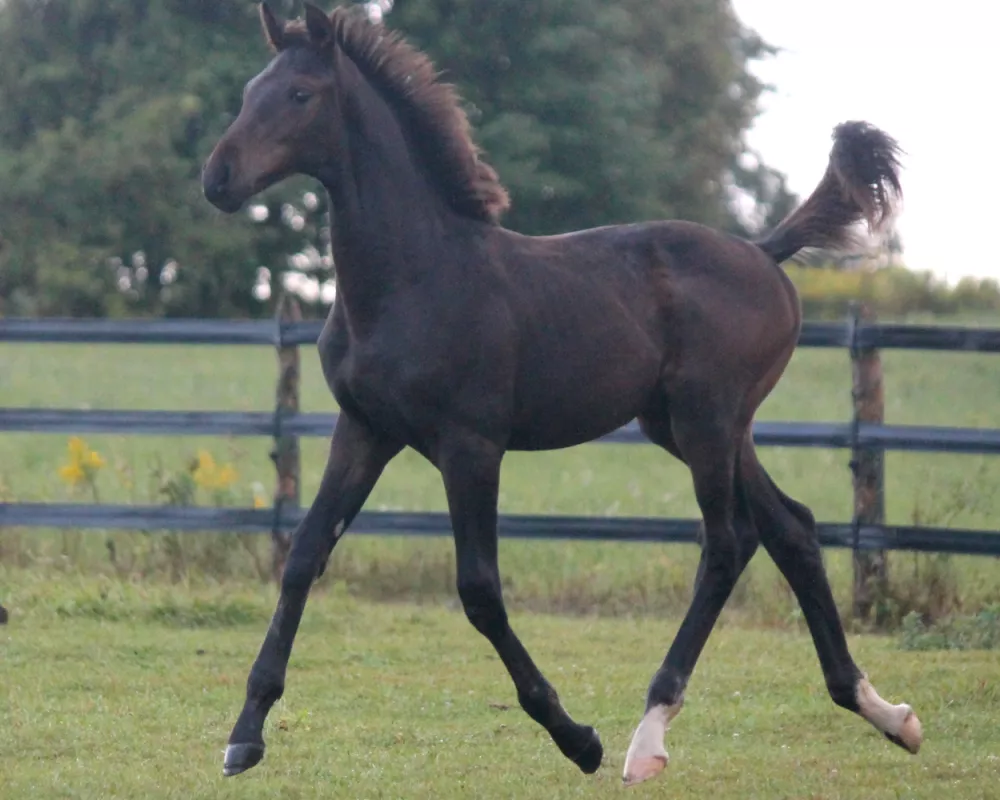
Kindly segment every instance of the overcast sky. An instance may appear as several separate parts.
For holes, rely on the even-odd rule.
[[[956,279],[965,273],[1000,278],[1000,247],[994,235],[1000,232],[1000,205],[997,201],[1000,167],[996,152],[1000,130],[1000,4],[993,0],[952,0],[948,3],[890,0],[732,0],[740,19],[783,52],[756,65],[755,72],[778,89],[764,98],[763,111],[747,139],[767,163],[787,174],[791,189],[802,197],[812,190],[826,166],[833,127],[842,120],[865,119],[895,137],[904,150],[902,178],[905,204],[898,223],[907,266]]]

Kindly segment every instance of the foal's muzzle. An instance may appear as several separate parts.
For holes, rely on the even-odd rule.
[[[233,213],[241,207],[243,199],[235,195],[232,190],[231,177],[231,169],[228,162],[225,158],[217,158],[213,156],[206,164],[203,171],[202,180],[203,191],[207,200],[221,210],[227,213]]]

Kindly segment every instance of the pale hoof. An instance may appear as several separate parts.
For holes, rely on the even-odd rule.
[[[655,777],[668,765],[668,755],[662,755],[637,758],[626,763],[624,774],[622,779],[624,786],[628,787],[638,784]]]
[[[867,679],[863,678],[858,682],[856,693],[859,713],[886,736],[888,740],[914,754],[918,752],[922,742],[922,725],[910,706],[904,703],[896,705],[889,704],[879,696]]]
[[[886,734],[887,738],[895,744],[905,749],[912,754],[917,754],[922,743],[922,727],[918,718],[914,712],[910,710],[896,735]]]
[[[265,749],[263,744],[229,744],[225,751],[223,775],[229,777],[239,774],[258,764],[263,758]]]

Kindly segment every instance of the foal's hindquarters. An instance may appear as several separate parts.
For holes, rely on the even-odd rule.
[[[782,269],[751,243],[719,236],[705,236],[670,263],[669,309],[684,337],[673,343],[679,353],[664,370],[659,391],[638,419],[645,435],[689,466],[704,525],[704,541],[693,599],[666,657],[649,685],[644,716],[635,730],[626,757],[622,781],[629,786],[657,775],[669,762],[663,736],[683,704],[685,687],[713,627],[739,577],[761,542],[793,589],[811,633],[830,695],[836,704],[860,714],[895,743],[915,754],[922,739],[919,721],[908,705],[892,705],[880,698],[851,657],[824,568],[812,513],[778,489],[757,458],[750,430],[755,412],[780,378],[796,346],[802,317],[794,288]]]

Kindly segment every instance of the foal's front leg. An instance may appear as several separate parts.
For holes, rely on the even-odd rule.
[[[230,736],[224,759],[224,776],[235,775],[256,765],[264,756],[263,725],[268,712],[283,693],[285,676],[293,642],[312,583],[325,565],[334,547],[345,529],[360,510],[386,465],[402,449],[397,445],[380,439],[365,425],[342,411],[333,434],[328,461],[317,495],[295,533],[282,578],[279,601],[261,648],[249,674],[245,704]]]
[[[527,714],[546,729],[561,751],[585,773],[594,773],[601,764],[603,749],[595,729],[575,723],[560,704],[556,691],[545,679],[509,625],[503,601],[498,564],[497,531],[497,501],[502,449],[489,441],[471,435],[443,446],[438,462],[444,481],[455,536],[458,590],[466,615],[475,628],[491,642],[513,680],[520,704]]]

